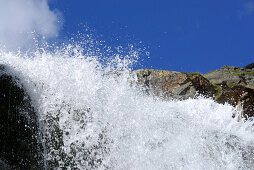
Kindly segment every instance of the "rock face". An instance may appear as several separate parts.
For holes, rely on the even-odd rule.
[[[171,99],[181,99],[194,98],[200,94],[204,96],[213,98],[216,102],[221,103],[228,103],[234,106],[237,106],[243,110],[243,118],[254,117],[254,62],[242,68],[236,67],[225,66],[218,70],[212,71],[203,75],[196,73],[187,73],[171,71],[156,70],[152,69],[139,70],[135,70],[134,73],[136,73],[138,79],[138,83],[145,89],[146,93],[156,96],[159,96],[166,100]]]
[[[243,116],[246,120],[249,117],[253,117],[254,115],[254,90],[249,88],[247,88],[241,85],[236,85],[232,87],[231,88],[226,85],[226,83],[225,83],[221,85],[221,88],[220,93],[216,99],[217,102],[223,104],[227,102],[228,103],[234,106],[242,107],[240,108],[243,109]]]
[[[254,89],[254,68],[251,67],[251,63],[250,65],[248,65],[243,68],[236,67],[232,66],[225,66],[218,70],[212,71],[205,74],[204,75],[211,83],[216,84],[222,84],[224,81],[230,87],[231,87],[235,85],[241,85],[248,88]]]
[[[217,90],[217,92],[215,100],[220,103],[224,103],[226,102],[234,106],[242,107],[240,108],[243,109],[243,118],[244,116],[247,120],[248,117],[253,117],[254,115],[254,63],[252,63],[242,68],[231,66],[225,66],[217,70],[204,74],[205,77],[212,83],[213,83]]]
[[[134,71],[137,75],[138,79],[138,83],[144,85],[143,87],[146,89],[147,93],[152,94],[156,96],[160,96],[164,98],[165,99],[175,98],[176,99],[182,99],[193,98],[197,95],[199,94],[203,95],[207,97],[212,97],[215,92],[215,89],[213,85],[204,77],[201,74],[197,73],[185,73],[170,71],[156,70],[150,69],[147,69],[143,70],[138,70]]]
[[[14,76],[10,75],[7,70],[10,70],[6,66],[0,65],[0,154],[0,169],[42,169],[43,167],[42,148],[38,138],[39,134],[38,130],[36,114],[31,104],[29,97],[23,87],[18,83],[18,79]]]

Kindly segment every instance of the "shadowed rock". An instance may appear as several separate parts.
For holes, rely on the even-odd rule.
[[[38,134],[39,134],[38,130],[37,121],[36,115],[31,103],[30,99],[23,87],[19,82],[18,78],[9,73],[10,68],[5,67],[7,66],[0,65],[0,169],[43,169],[42,147],[39,141]]]
[[[227,103],[232,104],[230,105],[241,107],[239,108],[243,110],[243,116],[246,120],[249,117],[254,117],[254,90],[249,88],[247,88],[241,85],[236,85],[232,87],[228,87],[226,83],[224,83],[220,86],[222,86],[222,89],[220,93],[218,98],[215,100],[219,103],[223,103],[221,104]]]
[[[254,69],[254,63],[252,63],[247,65],[243,68],[248,69]]]

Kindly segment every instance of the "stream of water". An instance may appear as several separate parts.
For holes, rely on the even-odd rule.
[[[84,53],[79,47],[69,45],[53,52],[45,50],[35,52],[31,56],[20,53],[0,52],[0,64],[4,64],[9,66],[19,73],[20,80],[30,95],[39,119],[39,125],[43,142],[45,162],[45,169],[55,168],[80,169],[153,170],[160,169],[184,169],[188,170],[209,169],[233,170],[238,169],[254,169],[254,138],[252,121],[243,122],[232,118],[232,114],[238,111],[230,105],[217,104],[211,99],[200,98],[181,101],[164,101],[159,98],[145,95],[136,83],[136,76],[131,72],[130,65],[135,57],[135,52],[123,57],[116,55],[106,62],[102,63],[98,56]]]

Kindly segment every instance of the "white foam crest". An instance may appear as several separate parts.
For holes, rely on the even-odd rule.
[[[77,47],[70,47],[51,53],[47,52],[35,53],[33,58],[11,53],[0,53],[0,63],[8,65],[20,73],[21,80],[27,89],[37,109],[41,127],[45,140],[46,158],[49,162],[47,166],[52,166],[85,169],[192,169],[250,169],[252,165],[254,135],[251,129],[252,125],[251,121],[244,123],[232,118],[232,114],[237,112],[233,107],[216,103],[212,100],[203,98],[180,101],[163,101],[142,94],[135,84],[136,76],[132,75],[128,66],[131,62],[131,55],[123,59],[116,55],[106,67],[101,64],[96,56],[85,56]],[[135,57],[136,53],[132,52]]]

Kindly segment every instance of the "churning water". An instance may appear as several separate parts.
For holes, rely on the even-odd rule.
[[[19,74],[20,79],[30,95],[34,106],[38,114],[45,159],[45,169],[57,168],[78,169],[111,169],[122,170],[132,169],[142,170],[177,169],[223,169],[254,169],[254,135],[251,121],[243,122],[232,118],[232,114],[238,111],[229,105],[216,104],[212,99],[201,98],[182,101],[164,101],[160,99],[145,95],[136,83],[136,77],[130,70],[129,66],[136,54],[132,51],[127,57],[120,57],[116,55],[106,62],[102,62],[96,55],[86,54],[78,47],[69,46],[52,52],[44,50],[33,53],[32,57],[23,54],[0,52],[0,64],[5,64],[15,69]]]

